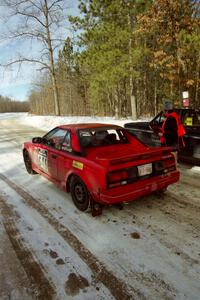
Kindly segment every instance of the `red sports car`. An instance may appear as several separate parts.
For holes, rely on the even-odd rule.
[[[108,205],[131,201],[137,198],[151,193],[155,191],[161,191],[166,190],[167,186],[179,180],[179,173],[176,168],[175,159],[170,148],[153,148],[145,146],[125,129],[119,126],[103,124],[72,124],[56,127],[42,137],[34,137],[31,142],[25,142],[23,146],[23,155],[26,168],[29,174],[34,174],[39,173],[52,181],[66,191],[71,193],[74,204],[80,211],[86,211],[90,209],[93,211],[101,211],[102,205]]]

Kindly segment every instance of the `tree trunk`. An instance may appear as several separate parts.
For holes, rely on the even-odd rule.
[[[133,78],[133,68],[132,53],[132,43],[133,45],[132,37],[130,37],[129,42],[129,63],[130,79],[129,83],[130,87],[130,100],[131,104],[132,116],[133,120],[135,120],[137,119],[137,115],[136,98],[134,93]],[[130,33],[132,33],[132,23],[130,13],[128,16],[128,22],[130,29]]]
[[[155,75],[154,89],[154,115],[158,114],[157,113],[158,108],[157,105],[158,107],[157,100],[157,82],[156,77]]]
[[[49,10],[47,2],[47,0],[44,0],[45,20],[46,27],[47,39],[49,54],[50,63],[51,75],[53,89],[54,99],[54,105],[55,113],[56,115],[60,115],[60,107],[59,103],[58,90],[56,78],[55,67],[53,53],[52,43],[50,31],[49,25],[50,27],[49,20]]]
[[[200,56],[199,54],[199,59],[197,60],[196,71],[196,80],[195,95],[195,100],[194,98],[195,104],[195,108],[199,108],[200,104],[200,100],[198,99],[199,91],[199,81],[200,77],[199,66],[200,60]]]
[[[142,98],[143,104],[143,109],[144,107],[143,112],[144,113],[146,114],[148,110],[147,95],[147,76],[146,67],[144,71],[143,82],[143,100]]]
[[[53,91],[54,97],[54,103],[55,115],[58,116],[60,115],[60,109],[59,105],[58,92],[57,84],[56,80],[55,73],[53,73],[51,74],[52,80]]]
[[[115,106],[114,111],[115,109],[115,118],[119,118],[119,112],[118,97],[118,92],[116,88],[114,93],[115,97]]]
[[[136,100],[134,95],[131,95],[131,102],[132,116],[133,120],[136,120],[137,118],[136,104]]]

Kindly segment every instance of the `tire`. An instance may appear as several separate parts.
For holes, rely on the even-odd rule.
[[[24,150],[23,155],[24,159],[24,163],[27,171],[28,173],[33,175],[36,174],[37,174],[32,168],[32,162],[29,154],[27,150]]]
[[[90,211],[91,206],[91,202],[90,195],[87,188],[81,179],[77,176],[73,176],[70,181],[70,190],[72,198],[73,201],[75,206],[81,211],[87,212],[85,211]]]

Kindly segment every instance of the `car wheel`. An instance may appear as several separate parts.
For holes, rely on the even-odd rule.
[[[70,184],[70,190],[72,197],[74,203],[77,208],[81,211],[89,211],[91,206],[91,202],[89,193],[87,188],[83,182],[79,177],[75,176],[74,175],[71,179]]]
[[[26,149],[23,153],[24,161],[26,169],[29,174],[37,174],[32,168],[32,164],[30,156],[27,150]]]

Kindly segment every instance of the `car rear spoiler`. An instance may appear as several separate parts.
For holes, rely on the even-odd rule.
[[[154,149],[147,151],[149,152],[144,152],[140,154],[138,154],[121,157],[118,159],[113,159],[110,161],[110,165],[115,165],[132,161],[139,160],[145,160],[153,157],[155,158],[157,156],[161,156],[165,155],[170,156],[170,152],[172,152],[172,148],[170,147],[166,147],[164,148]]]

